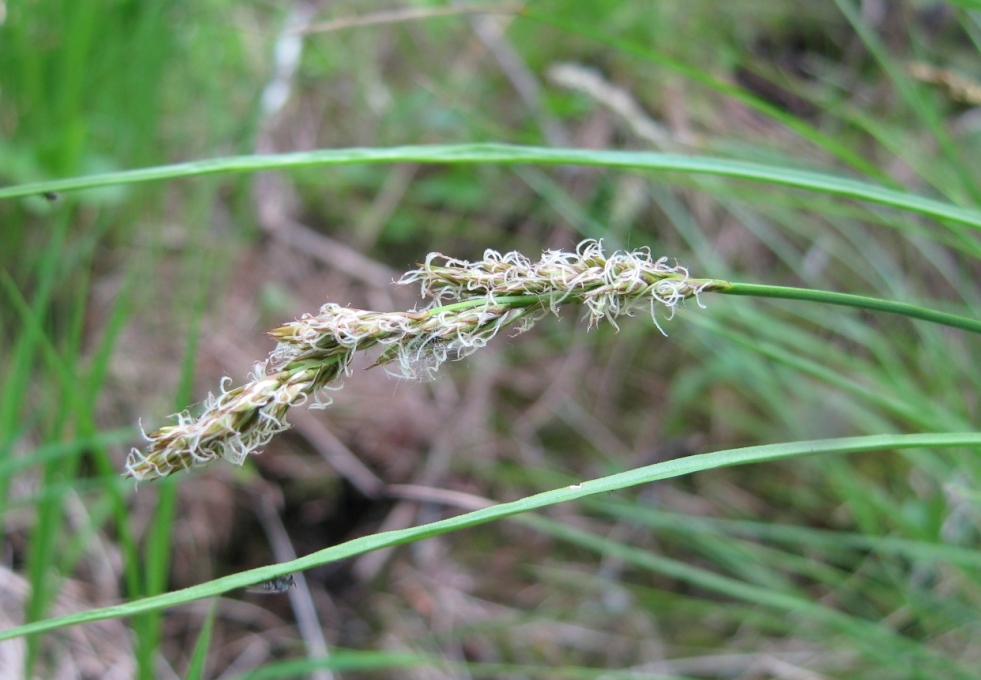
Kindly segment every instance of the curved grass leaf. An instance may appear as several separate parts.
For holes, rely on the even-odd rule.
[[[476,144],[330,149],[272,155],[253,155],[202,160],[171,165],[54,180],[0,188],[0,199],[111,186],[225,173],[247,173],[294,168],[338,166],[360,164],[423,163],[446,164],[511,164],[574,165],[666,171],[724,176],[825,193],[867,201],[981,229],[981,212],[965,209],[940,201],[851,179],[820,173],[718,158],[659,153],[603,150],[561,149],[488,143]]]
[[[934,447],[981,447],[981,432],[897,435],[881,435],[794,442],[733,449],[672,460],[549,491],[425,525],[363,537],[287,562],[238,573],[185,589],[112,606],[34,622],[0,632],[0,640],[38,633],[77,624],[150,612],[217,595],[252,584],[379,549],[413,542],[557,504],[656,481],[723,467],[779,460],[819,454],[841,454],[880,450]]]

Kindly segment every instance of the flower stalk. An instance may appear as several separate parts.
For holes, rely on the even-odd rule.
[[[289,410],[313,399],[313,407],[326,407],[330,402],[324,392],[341,388],[336,383],[349,372],[354,353],[379,346],[383,349],[375,365],[397,363],[404,377],[429,378],[444,361],[461,358],[482,347],[505,327],[521,334],[548,312],[557,314],[561,305],[579,303],[587,309],[590,328],[605,319],[615,326],[617,317],[645,305],[659,329],[656,307],[666,308],[668,319],[680,303],[705,291],[725,288],[727,282],[710,279],[691,279],[684,267],[669,265],[666,257],[654,261],[647,249],[604,254],[601,241],[587,240],[573,252],[546,250],[537,263],[516,252],[486,251],[482,260],[472,263],[432,253],[420,267],[405,274],[398,284],[419,283],[430,304],[421,310],[385,313],[349,308],[328,302],[316,315],[307,314],[268,333],[279,342],[265,362],[257,364],[247,384],[226,390],[229,378],[222,379],[219,395],[209,394],[198,417],[186,411],[176,415],[177,422],[144,435],[149,443],[144,451],[133,449],[127,458],[125,475],[144,482],[221,459],[240,466],[249,454],[263,448],[274,435],[290,427],[286,419]]]

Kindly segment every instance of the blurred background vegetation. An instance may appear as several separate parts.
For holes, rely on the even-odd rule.
[[[741,445],[860,434],[976,430],[980,376],[977,339],[937,327],[820,306],[718,297],[682,311],[661,333],[643,317],[588,332],[574,313],[545,321],[520,340],[501,339],[427,383],[410,383],[358,366],[330,409],[294,415],[295,427],[238,470],[225,465],[135,488],[118,477],[128,448],[173,412],[215,390],[224,374],[238,382],[273,348],[264,331],[329,301],[380,310],[408,309],[419,297],[389,284],[431,251],[477,260],[485,250],[569,249],[586,236],[679,259],[695,276],[823,288],[916,302],[978,318],[981,240],[970,230],[837,198],[719,178],[578,168],[397,164],[194,178],[0,202],[0,509],[2,516],[0,627],[188,586],[385,529],[420,524],[474,507],[689,454]],[[463,13],[466,3],[398,1],[260,2],[249,0],[10,0],[0,5],[0,183],[7,185],[221,156],[341,147],[492,141],[562,147],[653,150],[737,158],[856,177],[978,210],[981,203],[981,14],[970,1],[551,0],[477,5],[492,13]],[[981,513],[977,451],[913,451],[724,469],[554,508],[542,524],[493,524],[308,572],[293,598],[232,593],[209,610],[201,604],[0,644],[3,677],[169,678],[199,667],[201,677],[284,677],[281,663],[340,649],[384,670],[338,673],[345,677],[611,677],[606,668],[643,677],[740,678],[969,678],[981,665]],[[203,667],[190,661],[205,620],[215,624]],[[391,651],[423,654],[411,663]]]

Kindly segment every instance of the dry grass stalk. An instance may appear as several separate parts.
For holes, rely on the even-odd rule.
[[[601,241],[586,240],[573,252],[548,250],[537,263],[516,252],[502,254],[489,249],[482,260],[472,263],[432,253],[422,266],[405,274],[399,284],[419,283],[430,304],[422,310],[383,313],[325,304],[316,315],[309,314],[269,332],[279,343],[265,362],[257,364],[247,384],[228,390],[223,378],[219,395],[209,394],[198,417],[186,411],[176,415],[177,422],[144,436],[150,443],[144,452],[134,449],[127,458],[125,475],[144,482],[220,459],[237,465],[288,426],[287,411],[313,398],[316,408],[330,404],[323,393],[341,386],[334,384],[347,373],[354,354],[378,345],[385,348],[375,365],[397,362],[404,377],[429,377],[445,360],[461,358],[482,347],[505,326],[522,333],[547,312],[557,313],[563,303],[579,303],[587,308],[590,327],[605,319],[616,326],[616,318],[640,305],[647,306],[656,324],[656,307],[666,308],[669,319],[678,304],[721,283],[711,279],[691,279],[685,267],[669,265],[666,257],[654,260],[647,249],[604,254]]]

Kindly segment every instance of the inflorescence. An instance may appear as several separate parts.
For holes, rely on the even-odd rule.
[[[321,408],[330,403],[324,392],[339,388],[335,383],[349,372],[353,354],[379,345],[383,350],[375,365],[397,363],[404,377],[430,377],[445,360],[461,358],[483,346],[505,326],[521,334],[548,312],[557,313],[563,303],[579,303],[587,308],[590,328],[605,319],[616,326],[616,318],[644,305],[663,334],[655,313],[658,306],[665,308],[669,319],[682,301],[726,284],[714,279],[691,279],[685,267],[669,265],[667,257],[654,260],[647,248],[604,254],[601,241],[586,240],[573,252],[547,250],[537,263],[516,252],[503,254],[487,249],[481,261],[469,262],[432,253],[419,268],[405,273],[398,284],[419,283],[430,303],[421,310],[383,313],[325,304],[316,315],[307,314],[270,332],[279,343],[265,362],[257,364],[247,384],[228,390],[229,377],[222,380],[219,395],[209,394],[198,417],[186,411],[176,415],[177,423],[144,435],[149,443],[144,452],[134,448],[127,458],[125,475],[141,481],[165,477],[177,471],[209,463],[220,458],[237,465],[291,425],[285,420],[289,409],[311,400]]]

